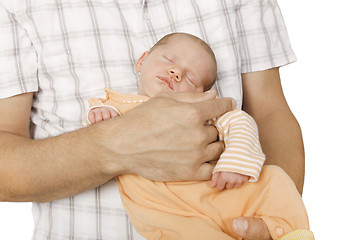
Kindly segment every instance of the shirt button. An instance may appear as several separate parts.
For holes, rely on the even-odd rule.
[[[284,233],[283,229],[281,227],[277,227],[275,230],[276,235],[279,237],[281,237]]]

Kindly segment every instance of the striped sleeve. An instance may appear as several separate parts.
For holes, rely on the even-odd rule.
[[[236,172],[245,175],[250,176],[250,182],[255,182],[258,180],[263,164],[265,160],[265,156],[263,152],[260,144],[257,126],[253,118],[246,113],[240,110],[234,110],[225,114],[213,121],[218,130],[220,139],[224,141],[225,145],[225,150],[220,157],[213,172],[213,173],[223,171]]]
[[[313,232],[312,232],[308,230],[296,230],[291,232],[290,232],[278,239],[279,240],[297,240],[301,239],[306,240],[315,240]]]

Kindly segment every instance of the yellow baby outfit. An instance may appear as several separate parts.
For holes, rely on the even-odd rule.
[[[209,181],[175,182],[155,182],[136,175],[120,175],[117,180],[123,204],[136,230],[147,239],[153,240],[157,239],[172,240],[221,240],[239,239],[232,231],[230,225],[232,219],[236,217],[257,217],[264,220],[274,240],[302,239],[304,240],[315,239],[309,228],[308,217],[302,200],[294,184],[287,174],[280,168],[276,166],[266,166],[261,170],[265,157],[262,151],[258,138],[257,128],[254,120],[247,114],[240,110],[236,110],[227,113],[211,121],[219,131],[220,140],[224,140],[226,147],[213,172],[224,171],[236,172],[250,176],[250,181],[237,189],[220,191],[216,188],[212,188]],[[145,96],[122,94],[106,88],[107,99],[89,99],[91,109],[102,106],[109,106],[116,110],[120,115],[149,99]],[[87,117],[84,124],[89,125]]]

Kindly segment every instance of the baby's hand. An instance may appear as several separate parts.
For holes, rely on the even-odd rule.
[[[91,124],[97,123],[103,121],[107,119],[112,118],[119,116],[119,115],[116,111],[109,107],[97,107],[89,111],[88,116],[88,120],[89,120]]]
[[[211,185],[212,187],[216,187],[220,190],[222,190],[225,188],[227,188],[229,190],[235,188],[237,188],[244,184],[245,182],[249,180],[249,176],[243,175],[238,173],[230,172],[218,172],[214,173],[211,181]]]

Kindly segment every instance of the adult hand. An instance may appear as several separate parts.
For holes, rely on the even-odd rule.
[[[207,180],[211,178],[211,173],[214,166],[207,162],[217,160],[224,149],[224,143],[217,141],[218,132],[216,128],[210,125],[205,124],[207,120],[211,119],[220,115],[227,111],[234,109],[236,104],[231,98],[225,98],[215,99],[216,95],[215,91],[210,91],[205,93],[165,93],[149,100],[145,103],[134,109],[124,114],[120,117],[99,123],[94,126],[103,129],[103,134],[99,141],[106,149],[109,157],[119,159],[120,168],[124,169],[119,174],[136,174],[153,180],[162,181]],[[114,163],[108,170],[114,172],[117,167]]]

